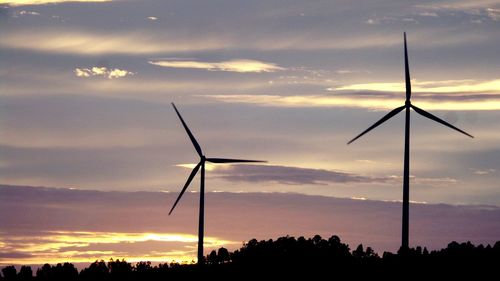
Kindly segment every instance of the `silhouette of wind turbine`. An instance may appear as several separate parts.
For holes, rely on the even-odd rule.
[[[404,33],[404,44],[405,66],[406,97],[405,105],[404,105],[393,110],[386,115],[370,127],[347,143],[350,144],[362,136],[391,118],[403,110],[405,110],[405,139],[404,162],[403,193],[402,229],[402,248],[407,249],[409,248],[409,169],[410,171],[409,163],[410,153],[409,155],[410,147],[410,108],[411,108],[421,115],[455,130],[472,138],[473,136],[456,127],[433,115],[424,110],[419,108],[411,103],[411,86],[406,39],[406,33]]]
[[[238,159],[216,158],[206,158],[202,151],[200,146],[193,135],[173,102],[172,105],[178,116],[195,149],[200,157],[200,161],[193,169],[180,193],[175,202],[169,213],[169,216],[171,214],[188,187],[200,168],[201,168],[200,185],[199,219],[198,242],[198,251],[197,255],[198,259],[198,264],[202,265],[204,261],[203,249],[204,229],[204,215],[205,177],[205,164],[207,161],[213,163],[255,163],[259,162],[261,163],[267,161],[252,160]]]

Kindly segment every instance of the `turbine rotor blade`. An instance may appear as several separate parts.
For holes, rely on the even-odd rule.
[[[171,214],[181,198],[185,192],[187,188],[198,171],[202,163],[200,162],[194,167],[183,188],[180,193],[175,202],[169,213],[169,215]]]
[[[415,110],[415,111],[421,115],[446,126],[464,134],[472,138],[474,138],[473,136],[462,130],[456,127],[437,117],[428,112],[413,105],[410,106]]]
[[[408,59],[407,48],[406,37],[406,33],[404,33],[404,47],[405,65],[405,75],[406,93],[406,100],[410,100],[411,96],[411,85],[410,76]]]
[[[389,119],[396,115],[403,110],[406,106],[402,106],[393,110],[386,115],[370,127],[354,138],[347,143],[348,144],[350,144],[362,136],[370,131],[376,127],[380,125]]]
[[[206,161],[213,163],[263,163],[268,161],[255,160],[237,159],[218,158],[207,158]]]
[[[178,116],[190,139],[200,157],[202,156],[202,150],[200,146],[193,135],[177,109],[174,103],[172,103],[172,105]]]

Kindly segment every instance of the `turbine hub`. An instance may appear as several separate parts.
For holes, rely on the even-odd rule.
[[[205,162],[206,161],[206,157],[207,156],[203,155],[200,157],[202,162]]]
[[[405,105],[408,109],[411,105],[411,104],[410,100],[406,100],[405,103]]]

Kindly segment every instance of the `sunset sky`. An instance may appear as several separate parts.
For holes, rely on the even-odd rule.
[[[170,103],[175,102],[207,156],[267,160],[267,164],[207,166],[207,187],[207,213],[207,249],[225,245],[233,250],[252,237],[264,239],[285,235],[338,234],[351,244],[371,242],[379,252],[396,250],[400,242],[404,114],[397,116],[348,147],[346,143],[393,108],[404,105],[403,31],[407,35],[414,104],[475,136],[473,140],[413,112],[411,138],[411,198],[410,242],[442,248],[452,239],[469,239],[486,244],[500,239],[500,33],[500,0],[406,1],[389,0],[357,1],[270,0],[262,1],[224,0],[217,1],[107,0],[96,1],[30,0],[0,1],[0,195],[9,200],[0,200],[0,264],[71,260],[77,262],[118,256],[136,260],[196,259],[197,204],[193,193],[180,203],[172,217],[166,215],[198,157]],[[443,212],[450,220],[439,219],[443,229],[432,231],[432,212]],[[363,217],[361,211],[375,208],[386,217]],[[111,223],[108,215],[128,214],[128,218]],[[127,210],[122,202],[136,202],[140,208]],[[196,178],[189,191],[198,191],[200,182]],[[70,204],[82,200],[95,208]],[[466,228],[475,222],[479,225],[473,232]],[[248,205],[230,203],[234,197]],[[237,206],[241,216],[229,214]],[[135,210],[141,223],[133,223]],[[52,187],[34,189],[20,186]],[[357,228],[353,223],[371,225]]]

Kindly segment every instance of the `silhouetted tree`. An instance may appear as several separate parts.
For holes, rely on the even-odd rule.
[[[365,253],[363,247],[363,246],[361,243],[352,253],[355,258],[361,258],[365,257]]]
[[[13,266],[7,266],[2,269],[3,277],[5,281],[17,280],[17,271],[15,267]]]
[[[82,270],[80,274],[80,278],[83,280],[96,280],[98,281],[103,280],[107,280],[109,276],[109,270],[106,264],[103,260],[99,260],[101,261],[96,261],[89,266],[89,267]]]
[[[18,274],[18,280],[23,281],[27,280],[26,281],[34,279],[33,278],[33,272],[30,266],[22,266]]]
[[[218,264],[217,254],[215,250],[212,250],[208,256],[206,258],[207,263],[210,264],[215,265],[213,264]]]
[[[36,272],[37,280],[57,280],[72,281],[78,279],[78,272],[74,265],[70,263],[59,263],[55,266],[51,266],[50,264],[45,264],[40,268]]]
[[[220,263],[226,263],[231,261],[230,255],[228,250],[226,248],[222,247],[220,247],[217,253],[218,259]]]
[[[122,258],[121,262],[119,259],[115,260],[111,259],[108,263],[109,273],[110,273],[110,277],[115,280],[127,280],[131,278],[132,269],[132,265],[124,260]]]
[[[52,273],[50,264],[45,264],[40,268],[38,268],[36,274],[37,280],[51,280],[51,273]]]
[[[151,266],[151,262],[147,261],[148,262],[138,262],[135,267],[135,271],[139,273],[142,273],[151,271],[154,268]]]

